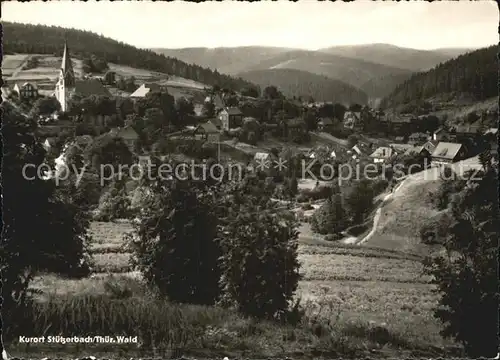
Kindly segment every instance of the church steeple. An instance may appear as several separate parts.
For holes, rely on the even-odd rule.
[[[64,49],[63,53],[61,69],[62,74],[60,75],[62,76],[64,81],[64,85],[67,87],[71,87],[75,85],[75,77],[71,59],[69,51],[67,44],[67,41],[65,41]]]

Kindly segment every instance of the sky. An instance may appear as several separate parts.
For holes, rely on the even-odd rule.
[[[495,2],[488,0],[472,1],[462,0],[454,2],[447,1],[430,3],[425,1],[399,2],[358,0],[350,3],[307,0],[296,2],[281,1],[239,2],[233,1],[192,3],[180,1],[168,2],[102,1],[62,1],[1,2],[2,20],[24,23],[52,25],[87,30],[142,48],[226,47],[259,45],[297,48],[313,50],[331,46],[376,43],[385,43],[417,49],[456,48],[478,48],[498,43],[499,10]]]

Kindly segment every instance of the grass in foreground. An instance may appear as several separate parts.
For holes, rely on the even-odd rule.
[[[43,301],[38,301],[33,311],[27,312],[24,321],[17,324],[23,330],[22,334],[9,332],[4,336],[10,353],[14,356],[21,356],[28,353],[47,354],[75,352],[82,352],[94,354],[107,353],[147,356],[171,353],[211,357],[215,356],[278,357],[290,356],[296,358],[311,357],[347,357],[351,358],[365,356],[376,357],[397,356],[441,356],[452,353],[441,344],[428,345],[429,337],[417,337],[410,323],[406,329],[363,319],[359,313],[357,317],[349,316],[353,308],[342,309],[331,297],[323,296],[316,307],[312,302],[304,302],[304,314],[301,319],[291,317],[285,324],[246,318],[234,311],[215,307],[173,304],[156,298],[139,280],[120,276],[113,276],[108,278],[80,280],[89,286],[94,282],[92,289],[85,292],[82,285],[76,292],[48,294]],[[138,336],[139,344],[111,345],[36,345],[27,346],[18,343],[15,335],[34,336],[48,335],[79,336],[103,335],[107,334]],[[359,289],[350,296],[359,297],[363,290]],[[355,304],[351,298],[344,305]],[[365,299],[359,298],[356,306]]]

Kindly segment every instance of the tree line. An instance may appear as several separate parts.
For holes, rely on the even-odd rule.
[[[413,100],[424,99],[440,94],[448,93],[465,93],[470,94],[478,100],[483,100],[498,95],[498,71],[497,46],[490,46],[490,47],[474,51],[460,56],[455,59],[445,62],[426,72],[422,72],[414,74],[405,82],[397,86],[395,90],[382,101],[381,106],[386,107],[407,103]]]

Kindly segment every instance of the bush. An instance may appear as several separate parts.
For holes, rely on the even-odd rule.
[[[432,192],[429,194],[431,202],[437,210],[444,210],[449,206],[452,195],[460,191],[464,188],[466,182],[462,179],[458,178],[453,178],[449,172],[451,169],[445,173],[445,175],[440,186],[436,192]]]
[[[223,231],[221,235],[221,243],[223,254],[221,263],[222,269],[221,283],[223,291],[222,303],[226,305],[234,305],[242,314],[263,318],[273,318],[286,311],[297,287],[299,279],[297,252],[297,223],[292,213],[277,210],[275,205],[266,201],[259,192],[250,194],[248,189],[238,187],[229,203],[223,223]],[[257,197],[262,197],[262,201],[257,201]]]
[[[454,338],[463,344],[468,357],[474,358],[495,356],[498,351],[498,309],[499,305],[498,282],[498,231],[500,224],[498,197],[498,173],[497,169],[482,161],[485,170],[480,180],[470,178],[470,184],[454,196],[450,206],[452,225],[447,227],[447,234],[444,244],[446,254],[426,259],[424,263],[426,272],[431,275],[440,295],[439,306],[435,311],[435,316],[445,324],[442,335]]]
[[[219,289],[218,284],[220,276],[218,261],[220,254],[220,250],[216,241],[217,223],[211,203],[211,194],[204,189],[202,184],[191,181],[164,181],[161,186],[157,186],[153,183],[148,186],[151,196],[145,197],[140,216],[140,222],[136,225],[134,233],[128,237],[133,254],[133,265],[139,269],[148,283],[158,290],[160,294],[168,297],[171,301],[198,304],[212,304],[219,298]]]
[[[385,179],[377,179],[372,182],[372,188],[374,196],[376,196],[382,193],[387,189],[389,185],[389,181]]]
[[[37,125],[34,121],[27,119],[8,103],[3,103],[0,109],[3,113],[2,132],[4,144],[4,152],[2,172],[2,187],[13,190],[3,193],[3,218],[4,224],[0,246],[0,269],[2,276],[2,294],[3,298],[2,311],[3,319],[9,324],[16,324],[22,320],[22,313],[29,310],[31,303],[30,282],[38,271],[55,271],[68,276],[83,276],[88,274],[89,266],[87,254],[90,237],[88,233],[89,222],[88,215],[71,202],[71,192],[65,193],[52,181],[46,181],[28,170],[24,177],[22,172],[24,164],[33,164],[35,168],[44,162],[45,151],[33,136]]]
[[[346,209],[351,218],[354,224],[358,224],[363,222],[364,218],[371,210],[373,207],[374,190],[373,192],[371,181],[367,180],[356,181],[353,188],[350,191],[345,198]]]
[[[98,210],[98,214],[95,220],[100,221],[112,221],[116,219],[127,219],[132,217],[131,205],[131,201],[128,197],[124,190],[118,192],[116,191],[111,191],[105,194],[102,199]]]
[[[426,222],[421,228],[419,232],[420,238],[423,243],[429,245],[441,244],[442,245],[445,243],[447,236],[449,230],[452,225],[453,220],[449,213],[450,212],[444,212],[434,217],[426,221]]]
[[[311,227],[314,232],[322,234],[334,234],[339,233],[346,228],[346,215],[342,205],[342,199],[340,194],[335,194],[322,205],[314,214],[311,219]]]
[[[300,202],[304,202],[312,200],[316,200],[325,199],[329,198],[332,194],[333,191],[331,186],[319,186],[313,189],[305,189],[301,190],[297,200]]]

